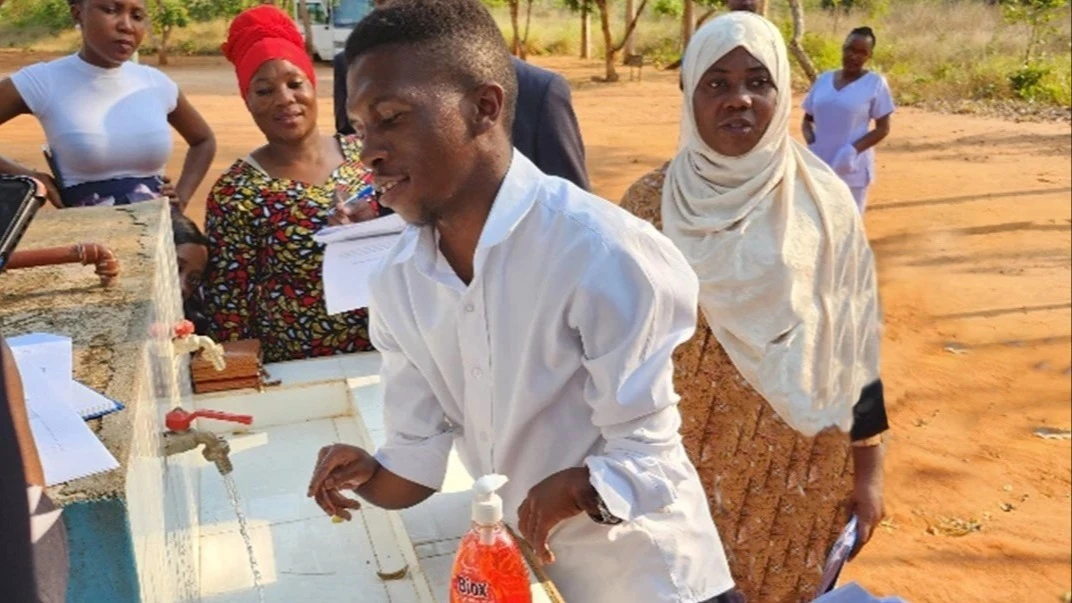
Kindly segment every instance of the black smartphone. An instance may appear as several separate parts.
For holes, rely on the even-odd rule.
[[[0,272],[5,268],[11,255],[33,217],[45,201],[43,191],[39,190],[36,181],[28,177],[16,176],[0,176]]]

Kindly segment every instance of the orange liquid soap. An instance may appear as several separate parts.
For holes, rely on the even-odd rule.
[[[451,603],[531,603],[532,599],[527,567],[516,542],[500,523],[498,526],[475,526],[462,539],[453,567],[450,598]]]
[[[528,569],[517,544],[503,524],[502,501],[496,492],[508,479],[500,475],[489,475],[479,478],[474,485],[472,509],[473,527],[462,539],[454,561],[450,587],[450,603],[531,603],[532,599],[530,587]]]

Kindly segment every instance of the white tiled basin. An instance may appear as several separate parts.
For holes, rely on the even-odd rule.
[[[235,480],[249,527],[267,602],[447,603],[451,563],[460,538],[469,527],[469,492],[472,479],[452,454],[444,490],[420,505],[396,514],[366,506],[349,523],[333,524],[305,493],[319,447],[341,441],[373,449],[384,439],[378,354],[359,354],[267,366],[269,374],[283,383],[262,392],[248,391],[195,396],[195,407],[254,415],[254,425],[232,434],[236,425],[199,419],[199,428],[229,434]],[[252,576],[234,512],[216,468],[203,463],[201,471],[200,546],[201,596],[206,603],[257,601]],[[394,573],[404,567],[408,570],[404,579],[384,581],[376,573]],[[534,602],[549,601],[539,585],[533,584]]]

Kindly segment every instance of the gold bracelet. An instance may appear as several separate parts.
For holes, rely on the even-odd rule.
[[[855,448],[867,448],[880,446],[882,443],[882,438],[881,433],[862,440],[852,441],[851,446]]]

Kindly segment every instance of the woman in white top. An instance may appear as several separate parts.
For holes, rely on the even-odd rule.
[[[30,112],[42,123],[54,160],[53,174],[37,171],[0,157],[0,172],[18,173],[35,176],[46,183],[49,200],[58,207],[71,206],[124,204],[161,196],[169,197],[180,210],[185,207],[212,163],[216,145],[212,130],[171,79],[159,70],[129,61],[143,39],[148,22],[145,0],[69,0],[71,13],[82,34],[82,48],[77,54],[24,68],[0,83],[0,124]],[[175,128],[190,146],[182,172],[173,187],[163,172],[172,150],[171,126]]]
[[[896,107],[884,76],[865,69],[877,41],[870,27],[859,27],[850,32],[843,46],[842,69],[823,73],[813,85],[803,104],[805,114],[802,129],[810,150],[824,160],[848,184],[861,215],[865,210],[868,188],[874,180],[874,147],[889,135],[890,129],[890,118]]]

